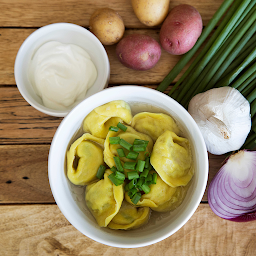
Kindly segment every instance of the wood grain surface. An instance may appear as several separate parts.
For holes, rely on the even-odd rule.
[[[125,35],[133,33],[147,34],[159,41],[159,34],[160,26],[153,28],[147,27],[139,22],[132,9],[130,0],[32,0],[0,0],[0,148],[0,256],[10,256],[17,255],[22,256],[47,255],[90,256],[94,255],[105,256],[109,255],[140,256],[163,255],[206,256],[225,255],[235,256],[246,255],[251,256],[256,254],[256,235],[255,222],[249,223],[237,223],[224,220],[216,216],[210,209],[207,199],[207,189],[202,199],[202,202],[193,216],[180,230],[170,237],[156,244],[136,249],[119,249],[100,244],[88,238],[75,229],[66,219],[60,211],[53,198],[49,185],[47,169],[50,144],[56,130],[62,119],[43,114],[32,107],[24,100],[16,86],[14,75],[14,65],[17,52],[26,38],[37,29],[45,25],[60,22],[69,22],[88,28],[90,15],[98,8],[109,7],[114,9],[122,16],[126,28]],[[121,86],[127,84],[133,84],[155,89],[165,76],[179,60],[180,56],[172,56],[163,50],[160,60],[152,70],[140,72],[129,69],[120,64],[115,53],[115,45],[105,47],[109,57],[111,69],[110,86]],[[170,2],[170,8],[182,3],[190,4],[197,8],[202,17],[205,26],[224,0],[186,0],[182,1],[174,0]],[[213,178],[225,159],[225,156],[216,156],[209,154],[209,164],[210,168],[208,184]]]

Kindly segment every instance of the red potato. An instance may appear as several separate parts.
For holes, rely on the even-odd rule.
[[[137,70],[146,70],[150,69],[155,66],[160,58],[161,54],[161,49],[160,45],[156,40],[151,37],[147,35],[136,34],[132,34],[125,37],[117,44],[116,51],[118,58],[122,64],[129,68]]]
[[[184,4],[175,7],[171,10],[164,22],[160,30],[160,42],[163,48],[164,49],[171,54],[176,55],[180,55],[185,53],[189,51],[194,45],[201,34],[203,26],[202,19],[200,13],[192,6]]]

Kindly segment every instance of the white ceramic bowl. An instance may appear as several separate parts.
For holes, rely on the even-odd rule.
[[[98,76],[93,86],[87,91],[86,98],[102,90],[108,84],[110,73],[110,67],[107,54],[103,46],[97,38],[88,30],[78,25],[67,23],[57,23],[42,27],[34,32],[24,41],[17,54],[15,62],[14,73],[17,86],[24,99],[33,107],[42,112],[49,115],[61,117],[66,116],[71,109],[64,111],[57,110],[48,108],[43,105],[42,100],[39,96],[35,94],[33,87],[28,78],[28,66],[31,58],[38,48],[49,41],[57,41],[68,44],[68,43],[78,45],[87,51],[96,67],[98,72]]]
[[[202,136],[196,124],[193,119],[185,109],[173,99],[162,93],[155,90],[138,86],[120,86],[106,89],[88,98],[75,107],[63,120],[57,130],[53,138],[49,154],[48,165],[48,171],[50,186],[54,197],[58,206],[69,222],[82,233],[92,239],[101,243],[111,246],[125,248],[132,248],[150,245],[166,238],[177,231],[188,221],[195,211],[200,203],[206,187],[208,175],[208,157],[206,147]],[[80,135],[82,123],[85,117],[95,108],[112,100],[123,100],[129,103],[134,111],[148,111],[156,112],[155,110],[159,108],[173,117],[182,129],[184,133],[191,143],[195,168],[195,174],[186,197],[181,206],[172,212],[164,213],[153,212],[147,225],[136,230],[125,231],[115,230],[111,230],[107,228],[100,228],[85,205],[84,194],[84,188],[72,185],[67,178],[66,173],[66,152],[70,145]]]

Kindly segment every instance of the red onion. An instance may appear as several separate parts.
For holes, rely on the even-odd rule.
[[[228,220],[240,222],[256,220],[256,151],[241,150],[237,153],[230,156],[225,164],[221,168],[212,181],[208,190],[208,198],[209,204],[213,212],[220,217]]]

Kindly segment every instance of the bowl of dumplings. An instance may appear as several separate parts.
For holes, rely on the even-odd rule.
[[[153,89],[137,86],[121,86],[106,89],[86,99],[79,104],[63,119],[54,136],[50,147],[48,163],[48,171],[50,186],[56,202],[61,211],[70,223],[83,234],[100,243],[110,246],[122,248],[134,248],[154,244],[170,236],[179,230],[191,217],[196,210],[200,203],[206,187],[208,175],[208,157],[206,147],[202,136],[194,120],[184,108],[174,100],[166,95]]]

